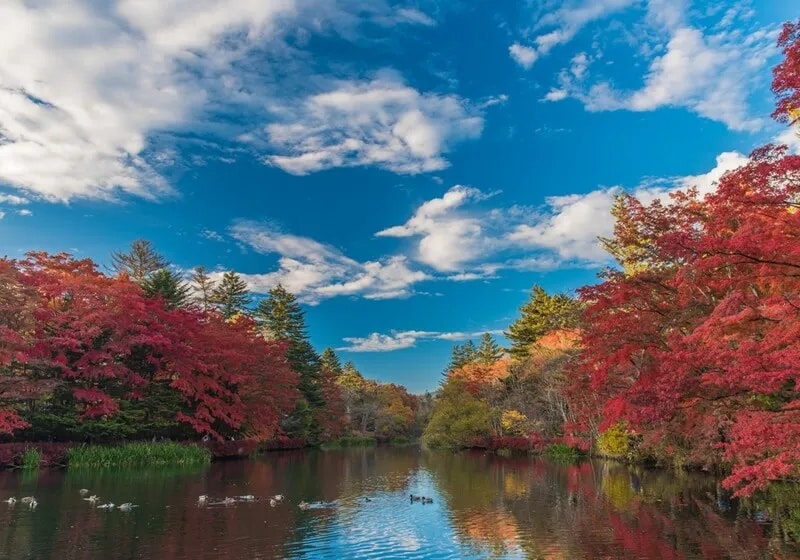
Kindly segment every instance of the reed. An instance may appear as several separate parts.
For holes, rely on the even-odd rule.
[[[211,460],[211,452],[207,449],[200,446],[166,442],[164,443],[132,443],[115,446],[100,446],[92,445],[76,447],[69,450],[67,454],[68,468],[75,469],[98,468],[112,468],[117,467],[134,468],[170,466],[196,466],[208,464]]]
[[[38,449],[33,447],[27,448],[22,456],[21,465],[22,470],[37,470],[42,462],[42,454]]]

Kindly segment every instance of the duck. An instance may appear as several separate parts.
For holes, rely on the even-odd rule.
[[[84,488],[79,490],[79,494],[82,496],[84,496],[89,493],[89,490]]]
[[[284,500],[284,495],[280,494],[279,494],[272,497],[275,501],[280,503],[281,502]]]
[[[278,501],[273,498],[270,498],[269,501],[269,505],[272,507],[276,507],[276,506],[278,503]]]
[[[365,502],[372,502],[372,499],[368,497],[363,498],[365,499]]]
[[[110,502],[109,503],[103,504],[102,504],[99,506],[97,506],[97,509],[105,509],[109,510],[114,509],[115,505],[114,503]]]
[[[38,502],[35,498],[28,502],[28,504],[30,509],[34,509],[38,506]]]
[[[35,497],[31,496],[26,496],[28,497],[24,497],[21,499],[21,503],[25,504],[29,504],[35,501]]]
[[[425,504],[432,504],[434,499],[426,497],[422,497],[422,503]]]
[[[99,497],[96,495],[91,495],[91,496],[87,498],[83,498],[84,501],[87,501],[93,504],[99,501]]]
[[[208,500],[208,495],[201,495],[199,496],[198,497],[198,504],[201,505],[206,504]]]
[[[243,496],[239,496],[238,499],[242,501],[255,501],[255,496],[253,495],[245,495]]]
[[[301,501],[298,505],[299,508],[303,510],[306,510],[310,508],[310,504],[304,501]]]
[[[235,499],[230,497],[227,497],[221,502],[225,505],[231,505],[235,503],[236,501]]]
[[[6,500],[3,500],[3,502],[9,504],[7,505],[12,506],[17,502],[16,498],[12,497],[11,497]]]
[[[412,494],[410,496],[410,501],[415,502],[420,501],[424,498],[423,497],[419,496],[416,496]]]
[[[136,507],[138,507],[137,505],[130,503],[124,503],[120,505],[119,504],[118,509],[119,509],[126,512],[131,510]]]

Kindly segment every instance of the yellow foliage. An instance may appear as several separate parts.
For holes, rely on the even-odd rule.
[[[602,455],[610,457],[622,457],[628,454],[630,447],[628,433],[624,423],[620,422],[615,424],[599,435],[597,442],[598,449]]]
[[[504,433],[511,435],[520,436],[524,435],[528,432],[529,424],[527,416],[519,411],[511,409],[513,410],[504,410],[501,415],[501,423]]]

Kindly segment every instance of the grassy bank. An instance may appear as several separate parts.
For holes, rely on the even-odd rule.
[[[324,443],[320,447],[325,450],[358,447],[373,447],[377,445],[377,441],[374,437],[351,436],[345,436],[333,441]]]
[[[132,443],[115,446],[100,446],[92,445],[75,447],[67,451],[67,464],[69,469],[103,468],[123,467],[130,468],[135,468],[161,466],[196,466],[208,464],[211,460],[212,454],[208,449],[194,445],[188,445],[169,443]]]

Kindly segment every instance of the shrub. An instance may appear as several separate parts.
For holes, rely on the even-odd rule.
[[[630,450],[630,445],[628,433],[624,423],[618,422],[613,425],[600,434],[597,440],[597,449],[601,455],[612,458],[619,458],[626,457]]]
[[[331,449],[355,447],[371,447],[376,446],[377,442],[374,437],[365,437],[352,435],[350,436],[344,436],[331,442],[328,442],[322,445],[322,449]]]
[[[39,450],[34,447],[28,447],[25,451],[22,457],[21,465],[22,469],[27,470],[34,470],[38,469],[41,463],[42,459],[42,454]]]
[[[549,459],[566,462],[572,462],[577,460],[582,456],[582,452],[579,450],[562,443],[556,443],[548,446],[545,450],[545,454]]]

